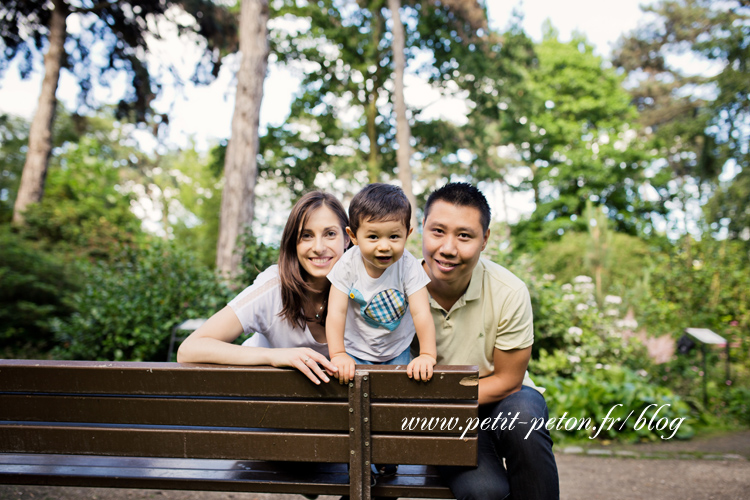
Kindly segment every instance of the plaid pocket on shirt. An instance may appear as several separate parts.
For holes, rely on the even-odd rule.
[[[376,295],[365,309],[365,314],[374,321],[382,325],[391,324],[398,321],[405,314],[408,302],[405,296],[399,291],[395,289],[389,289],[380,292]]]

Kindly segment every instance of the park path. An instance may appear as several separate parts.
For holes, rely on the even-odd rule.
[[[562,447],[556,454],[560,474],[561,500],[630,500],[634,498],[645,498],[652,500],[750,500],[750,430],[680,442],[674,441],[641,445],[620,446]],[[277,495],[250,493],[219,493],[118,489],[0,486],[0,500],[305,500],[301,495]],[[318,500],[338,500],[338,496],[321,496]]]

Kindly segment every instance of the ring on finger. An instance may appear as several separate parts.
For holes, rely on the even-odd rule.
[[[307,357],[303,360],[303,363],[307,364],[307,362],[311,359],[309,356]]]

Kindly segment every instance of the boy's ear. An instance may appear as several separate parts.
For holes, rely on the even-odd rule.
[[[345,229],[345,230],[351,241],[353,245],[357,245],[356,236],[351,230],[349,226],[348,225]]]
[[[407,237],[411,235],[414,230],[414,227],[410,227],[407,234]]]

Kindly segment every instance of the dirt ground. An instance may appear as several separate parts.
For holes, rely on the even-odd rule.
[[[673,441],[629,446],[561,447],[556,454],[560,476],[561,500],[614,500],[640,498],[655,500],[750,500],[750,430],[699,438],[684,442]],[[40,487],[0,486],[0,500],[248,500],[305,500],[301,495],[277,495],[250,493],[219,493],[118,489]],[[318,500],[338,500],[332,496],[321,496]]]

